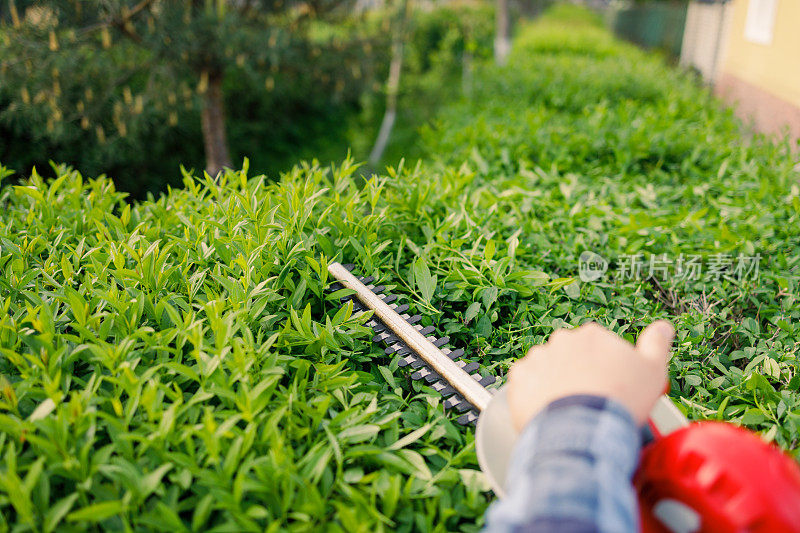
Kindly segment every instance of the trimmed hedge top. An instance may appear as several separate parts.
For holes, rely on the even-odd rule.
[[[691,418],[723,418],[752,427],[796,454],[800,422],[796,299],[799,238],[800,178],[788,145],[742,136],[740,124],[691,79],[663,65],[659,59],[616,42],[586,20],[558,29],[563,14],[524,29],[508,69],[480,68],[472,97],[450,104],[423,137],[432,156],[424,166],[392,169],[361,184],[351,160],[329,169],[301,164],[274,182],[236,170],[215,181],[184,175],[184,188],[132,206],[108,179],[85,180],[75,171],[58,166],[59,179],[46,183],[36,175],[0,195],[0,530],[86,529],[367,531],[478,530],[490,498],[476,465],[472,431],[455,425],[442,411],[438,394],[406,379],[370,340],[369,331],[328,293],[327,262],[343,258],[409,297],[424,319],[497,374],[555,329],[595,319],[630,339],[655,317],[675,320],[679,335],[670,369],[673,395]],[[707,264],[722,255],[761,256],[759,276],[738,277],[723,271],[718,279],[636,276],[613,279],[612,274],[631,255],[699,256]],[[578,256],[588,249],[610,260],[608,275],[592,283],[578,281]]]

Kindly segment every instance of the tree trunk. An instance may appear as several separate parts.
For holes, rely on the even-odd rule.
[[[471,96],[472,92],[473,66],[473,56],[471,51],[465,49],[462,56],[462,91],[466,96]]]
[[[386,108],[379,132],[369,157],[370,166],[375,167],[379,164],[389,140],[397,114],[397,100],[402,69],[405,34],[405,29],[408,17],[409,5],[409,0],[401,0],[398,15],[398,20],[392,42],[392,55],[387,83]]]
[[[510,25],[508,7],[508,0],[496,0],[496,34],[494,44],[494,53],[495,61],[498,65],[503,66],[507,63],[507,58],[511,48]]]
[[[228,148],[225,128],[226,124],[224,105],[224,97],[222,89],[222,77],[220,73],[212,73],[208,71],[204,71],[202,76],[208,80],[207,88],[203,94],[202,124],[206,161],[206,171],[214,178],[225,167],[231,167],[231,163]]]

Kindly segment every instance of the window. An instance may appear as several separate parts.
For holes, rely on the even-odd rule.
[[[749,41],[757,44],[770,45],[772,41],[777,9],[778,0],[749,0],[744,33],[745,38]]]

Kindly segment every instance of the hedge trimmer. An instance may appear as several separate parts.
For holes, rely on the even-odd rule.
[[[687,533],[703,531],[744,532],[800,531],[800,470],[793,460],[749,431],[721,422],[690,423],[665,394],[652,410],[645,433],[646,441],[634,481],[638,492],[643,531]],[[387,355],[400,357],[398,366],[412,368],[412,380],[423,380],[445,398],[444,408],[458,412],[457,422],[464,425],[476,423],[476,452],[480,466],[497,496],[503,497],[508,462],[517,436],[512,426],[504,388],[486,388],[496,382],[495,376],[480,374],[480,364],[463,360],[464,350],[447,347],[448,337],[436,337],[434,326],[420,326],[421,315],[408,315],[409,305],[396,303],[397,296],[384,293],[385,287],[372,285],[373,277],[358,277],[351,273],[353,266],[331,263],[327,270],[342,286],[355,292],[341,300],[351,301],[355,312],[373,311],[373,315],[366,324],[374,330],[373,342],[383,343]]]

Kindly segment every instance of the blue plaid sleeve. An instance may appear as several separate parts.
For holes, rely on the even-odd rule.
[[[493,503],[487,513],[485,531],[490,533],[554,531],[563,532],[638,532],[638,512],[631,478],[636,467],[641,444],[639,431],[629,412],[617,402],[597,396],[577,395],[560,399],[552,403],[534,418],[523,431],[512,455],[506,487],[506,497]]]

